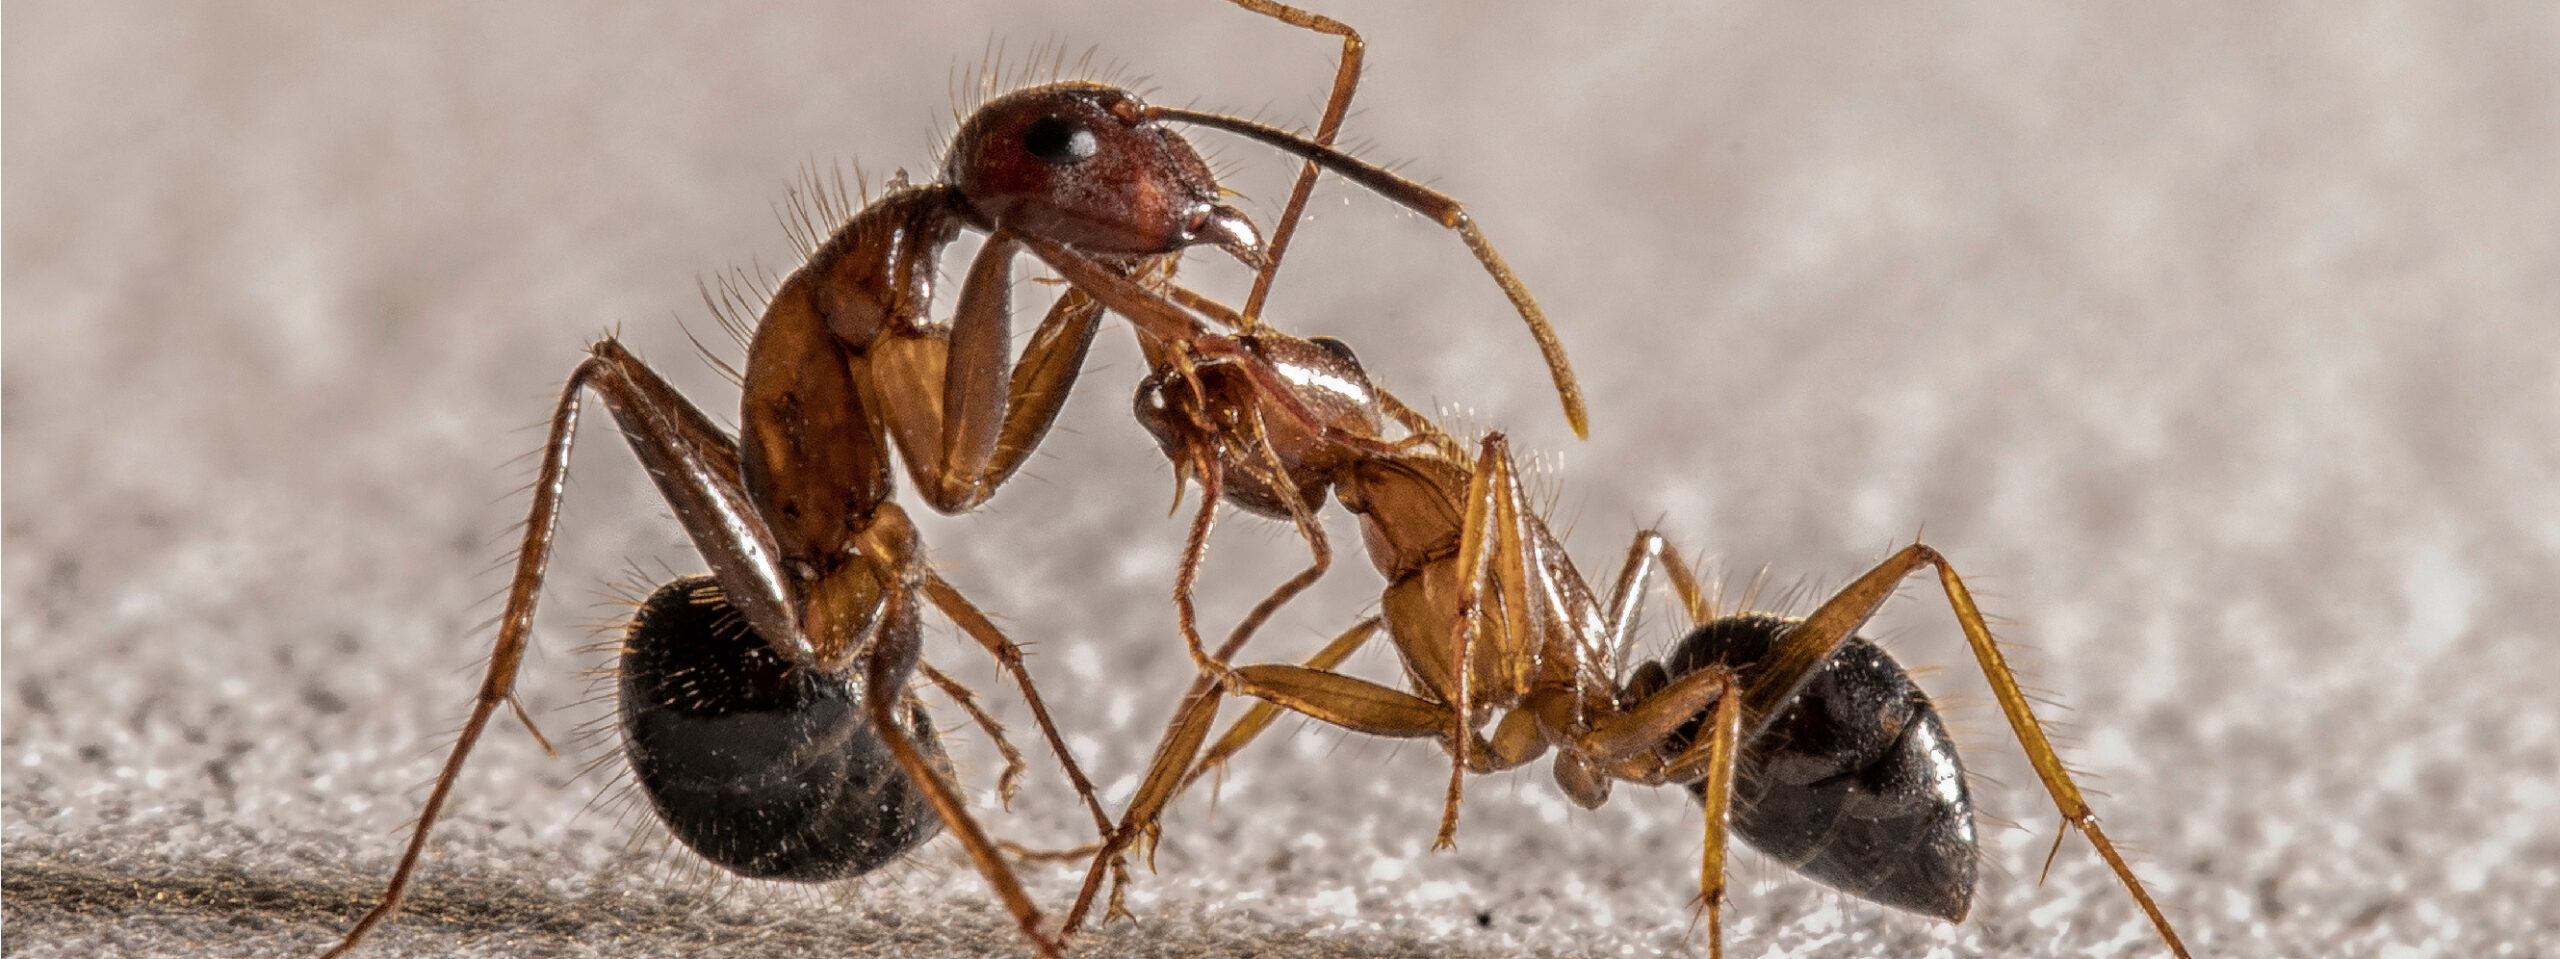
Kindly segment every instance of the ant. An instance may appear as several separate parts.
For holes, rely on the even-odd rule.
[[[933,729],[908,688],[920,671],[995,735],[1014,775],[1020,760],[965,691],[921,661],[923,608],[928,602],[985,648],[1012,677],[1100,830],[1111,824],[1044,707],[1014,644],[931,567],[914,524],[893,498],[892,445],[928,506],[952,514],[984,504],[1042,441],[1071,390],[1104,308],[1095,283],[1147,339],[1244,373],[1292,419],[1312,426],[1322,419],[1282,388],[1284,370],[1234,339],[1170,317],[1174,299],[1200,301],[1170,279],[1183,250],[1212,245],[1257,271],[1264,290],[1289,228],[1266,247],[1248,216],[1226,204],[1205,162],[1168,122],[1243,134],[1309,161],[1284,222],[1294,222],[1316,167],[1333,170],[1457,231],[1530,325],[1577,434],[1587,431],[1579,390],[1542,312],[1454,200],[1314,140],[1237,117],[1152,105],[1106,84],[1072,81],[1025,88],[987,101],[958,126],[937,182],[893,188],[845,219],[774,292],[752,332],[741,382],[740,431],[733,437],[611,336],[594,343],[558,396],[488,670],[381,899],[323,959],[345,955],[398,909],[468,756],[502,704],[542,741],[514,692],[555,535],[576,424],[586,392],[596,393],[711,571],[664,585],[643,603],[623,638],[618,693],[625,753],[653,807],[679,840],[719,866],[749,877],[819,882],[864,873],[947,828],[1041,954],[1063,954],[997,846],[964,808]],[[1011,269],[1026,249],[1070,280],[1018,358],[1011,352]],[[946,322],[930,314],[941,253],[966,229],[986,234]],[[1267,0],[1233,0],[1246,9],[1315,30],[1331,22]],[[1348,82],[1338,80],[1325,140],[1348,104]]]
[[[1255,355],[1287,363],[1309,387],[1294,402],[1333,413],[1322,431],[1300,428],[1232,359],[1203,359],[1181,376],[1150,376],[1139,392],[1140,415],[1181,470],[1198,473],[1205,493],[1252,512],[1307,518],[1329,494],[1359,519],[1366,551],[1387,581],[1379,614],[1362,619],[1303,664],[1208,665],[1171,725],[1140,788],[1093,862],[1064,931],[1078,928],[1107,870],[1113,881],[1109,915],[1123,915],[1124,849],[1156,835],[1156,820],[1175,795],[1243,748],[1284,709],[1373,736],[1436,739],[1454,756],[1436,848],[1453,847],[1465,775],[1516,768],[1554,751],[1553,778],[1569,799],[1588,809],[1605,803],[1614,781],[1688,787],[1707,814],[1700,889],[1713,955],[1720,956],[1725,852],[1730,833],[1816,880],[1858,897],[1956,923],[1969,911],[1979,853],[1963,767],[1929,698],[1885,651],[1856,632],[1912,573],[1933,570],[2010,727],[2067,824],[2086,836],[2179,959],[2187,948],[2106,835],[2044,733],[1969,591],[1943,554],[1916,541],[1892,555],[1799,620],[1752,613],[1717,616],[1679,554],[1653,529],[1638,534],[1607,593],[1595,592],[1530,503],[1504,435],[1486,435],[1470,458],[1442,431],[1426,426],[1388,441],[1384,422],[1410,414],[1368,378],[1346,345],[1258,330]],[[1621,668],[1649,581],[1667,575],[1696,627],[1662,660]],[[1410,691],[1334,672],[1335,667],[1383,632],[1402,660]],[[1223,691],[1262,700],[1197,761]],[[1240,441],[1234,423],[1270,424]]]
[[[1281,334],[1196,295],[1153,296],[1140,284],[1081,264],[1057,263],[1060,273],[1138,328],[1152,369],[1139,388],[1135,410],[1175,467],[1178,485],[1197,479],[1203,491],[1175,588],[1180,627],[1202,674],[1175,712],[1142,783],[1096,853],[1061,934],[1077,931],[1107,875],[1113,880],[1107,915],[1122,917],[1128,847],[1154,839],[1162,811],[1183,789],[1242,749],[1285,709],[1366,734],[1439,740],[1454,758],[1436,848],[1453,847],[1465,775],[1520,767],[1554,749],[1553,777],[1569,798],[1588,809],[1604,804],[1615,781],[1688,787],[1706,811],[1699,895],[1714,955],[1721,956],[1725,852],[1729,832],[1818,881],[1861,898],[1957,923],[1969,912],[1979,853],[1963,768],[1931,700],[1882,649],[1856,632],[1912,573],[1933,570],[2010,727],[2067,824],[2086,836],[2179,959],[2189,952],[2108,837],[2053,749],[1962,579],[1939,551],[1915,541],[1797,620],[1752,613],[1716,616],[1686,564],[1657,531],[1640,532],[1604,602],[1528,502],[1504,436],[1486,435],[1472,457],[1443,430],[1373,383],[1345,343]],[[1359,519],[1366,551],[1387,581],[1381,613],[1361,620],[1302,665],[1226,663],[1268,616],[1322,575],[1332,555],[1315,516],[1329,494]],[[1258,602],[1213,655],[1199,635],[1190,593],[1220,500],[1251,513],[1293,521],[1315,556],[1311,566]],[[1649,581],[1667,575],[1696,626],[1665,659],[1620,669]],[[1332,671],[1384,630],[1413,686],[1409,692]],[[1195,763],[1225,692],[1261,700]],[[1206,329],[1202,318],[1236,330],[1224,355],[1197,352],[1194,338],[1151,338],[1155,329]],[[1347,99],[1360,45],[1349,29],[1335,103]]]

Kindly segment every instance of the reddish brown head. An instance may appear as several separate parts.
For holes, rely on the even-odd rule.
[[[1205,162],[1185,140],[1148,116],[1147,106],[1125,90],[1088,82],[1063,82],[1020,90],[991,100],[968,117],[956,134],[946,159],[944,177],[990,226],[1049,237],[1095,255],[1120,256],[1168,254],[1196,244],[1215,244],[1250,265],[1259,261],[1260,236],[1244,213],[1218,202],[1220,191]]]

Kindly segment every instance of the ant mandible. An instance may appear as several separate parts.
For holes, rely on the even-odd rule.
[[[325,956],[344,956],[398,909],[468,756],[502,704],[534,728],[514,692],[553,544],[576,423],[587,391],[599,397],[711,572],[666,584],[646,601],[625,635],[620,688],[625,750],[654,808],[686,845],[723,867],[749,876],[816,881],[867,872],[948,827],[1038,951],[1059,956],[1062,946],[945,775],[937,740],[906,688],[918,670],[972,704],[921,660],[923,605],[930,602],[985,647],[1022,688],[1036,721],[1098,825],[1110,825],[1022,666],[1020,650],[930,567],[913,523],[892,497],[891,445],[928,505],[947,514],[976,508],[1015,473],[1049,429],[1072,387],[1102,310],[1079,276],[1130,281],[1152,307],[1125,314],[1148,336],[1251,371],[1275,397],[1278,371],[1231,340],[1191,324],[1161,325],[1173,264],[1189,246],[1214,245],[1268,277],[1264,248],[1250,219],[1228,204],[1199,154],[1165,123],[1188,123],[1252,137],[1354,180],[1457,231],[1529,322],[1577,434],[1587,430],[1579,390],[1543,314],[1454,200],[1314,141],[1232,116],[1145,104],[1127,91],[1094,82],[1059,82],[1017,91],[983,104],[955,132],[939,182],[898,187],[846,219],[774,293],[754,329],[742,378],[741,431],[735,439],[612,337],[597,341],[563,387],[552,415],[527,521],[485,677],[381,899]],[[1044,317],[1018,361],[1010,346],[1012,260],[1026,248],[1076,283]],[[940,254],[965,229],[987,234],[947,323],[930,315]],[[762,753],[801,763],[737,787],[726,757]],[[1233,2],[1302,27],[1311,17],[1266,0]],[[721,824],[744,815],[771,828],[741,831]],[[1328,123],[1337,126],[1348,92],[1338,84]],[[1304,203],[1304,176],[1287,219]]]

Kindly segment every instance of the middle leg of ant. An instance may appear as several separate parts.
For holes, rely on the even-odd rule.
[[[1027,766],[1025,759],[1006,737],[1003,724],[984,710],[972,689],[926,662],[918,661],[917,670],[967,715],[994,744],[1003,760],[1004,768],[998,778],[998,793],[1001,805],[1008,810]]]
[[[862,659],[866,710],[901,771],[915,782],[1016,921],[1020,932],[1034,943],[1042,955],[1056,959],[1065,955],[1062,941],[1044,929],[1040,911],[1022,887],[1002,851],[970,813],[943,771],[926,759],[898,722],[892,704],[900,699],[922,656],[921,612],[926,579],[923,555],[911,524],[892,504],[884,504],[877,523],[857,534],[864,555],[878,559],[885,593],[870,645]]]
[[[1905,578],[1924,568],[1934,568],[1952,610],[2014,734],[2067,825],[2081,832],[2099,853],[2175,955],[2183,959],[2189,955],[2170,923],[2103,831],[2094,812],[2076,786],[2036,717],[1972,596],[1948,561],[1932,547],[1917,542],[1899,551],[1837,593],[1787,633],[1743,691],[1741,727],[1745,740],[1757,735],[1814,671],[1889,599]]]
[[[977,725],[993,742],[1004,762],[1004,770],[998,777],[998,792],[1001,804],[1008,810],[1027,765],[1021,753],[1009,741],[1002,723],[986,712],[973,691],[962,683],[925,662],[919,661],[918,670]],[[1098,843],[1067,850],[1037,850],[1008,840],[998,840],[998,847],[1018,862],[1059,861],[1084,858],[1100,847]]]
[[[1078,795],[1095,819],[1098,835],[1108,835],[1112,827],[1093,786],[1072,755],[1024,666],[1022,649],[1001,632],[991,619],[930,568],[925,570],[923,587],[929,600],[960,629],[984,647],[1021,690],[1034,721],[1060,762]]]

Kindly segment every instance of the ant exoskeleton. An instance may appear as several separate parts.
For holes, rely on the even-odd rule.
[[[1264,246],[1249,218],[1227,205],[1201,156],[1165,123],[1191,123],[1258,139],[1360,183],[1457,231],[1530,323],[1576,432],[1586,429],[1578,388],[1542,313],[1454,200],[1312,140],[1236,117],[1146,104],[1125,90],[1090,82],[1054,82],[989,100],[959,125],[937,183],[896,187],[848,218],[773,292],[748,346],[735,439],[611,337],[596,342],[559,393],[488,671],[381,899],[326,956],[344,955],[398,908],[467,757],[502,704],[533,728],[514,694],[557,524],[575,427],[585,391],[595,391],[711,571],[658,589],[626,631],[620,681],[623,744],[643,791],[677,837],[715,863],[746,876],[817,881],[866,872],[947,827],[1041,953],[1061,952],[999,850],[965,810],[907,685],[920,669],[973,710],[964,692],[921,663],[922,606],[929,601],[984,646],[1013,678],[1101,830],[1111,823],[1050,720],[1013,644],[929,566],[913,523],[892,497],[891,445],[929,506],[948,514],[976,508],[1014,474],[1045,435],[1071,389],[1103,308],[1083,286],[1104,276],[1142,336],[1244,372],[1290,416],[1321,428],[1319,416],[1279,387],[1279,370],[1232,339],[1168,317],[1172,298],[1198,299],[1169,280],[1182,250],[1205,243],[1268,275]],[[1011,352],[1011,264],[1026,248],[1071,280],[1018,359]],[[940,254],[965,228],[986,234],[947,323],[930,315]],[[1233,0],[1248,9],[1321,31],[1328,21],[1265,0]],[[1347,106],[1348,82],[1338,80],[1324,138]],[[1310,177],[1303,174],[1285,219],[1293,223]],[[1346,38],[1346,67],[1356,63],[1356,38]]]
[[[2177,957],[2189,955],[2175,931],[2107,837],[2051,745],[1961,578],[1938,551],[1917,542],[1897,552],[1798,620],[1755,614],[1715,616],[1687,565],[1656,531],[1639,533],[1606,597],[1594,592],[1530,503],[1503,435],[1487,435],[1472,456],[1427,422],[1390,441],[1384,423],[1419,419],[1370,381],[1347,346],[1333,340],[1300,340],[1267,329],[1241,335],[1256,356],[1291,369],[1302,393],[1288,404],[1326,412],[1322,431],[1283,416],[1264,382],[1222,358],[1173,363],[1141,385],[1139,412],[1179,471],[1201,480],[1205,495],[1307,527],[1328,493],[1358,518],[1367,553],[1387,581],[1379,613],[1356,624],[1303,664],[1223,665],[1264,608],[1206,666],[1119,823],[1097,855],[1063,929],[1078,928],[1107,870],[1113,881],[1110,912],[1119,915],[1125,848],[1154,834],[1156,818],[1179,791],[1242,748],[1284,709],[1369,735],[1437,739],[1455,757],[1436,846],[1453,846],[1464,775],[1515,768],[1554,750],[1553,777],[1571,800],[1589,809],[1606,802],[1613,781],[1688,786],[1707,813],[1700,891],[1713,955],[1719,955],[1727,829],[1792,868],[1854,896],[1954,922],[1969,911],[1978,852],[1965,774],[1933,705],[1891,656],[1856,632],[1912,573],[1933,569],[2009,725],[2066,822],[2090,841]],[[1696,626],[1662,661],[1620,668],[1650,578],[1666,573]],[[1398,652],[1410,692],[1332,671],[1382,630]],[[1222,690],[1261,699],[1197,762]],[[1117,311],[1129,290],[1096,286],[1095,293]]]

